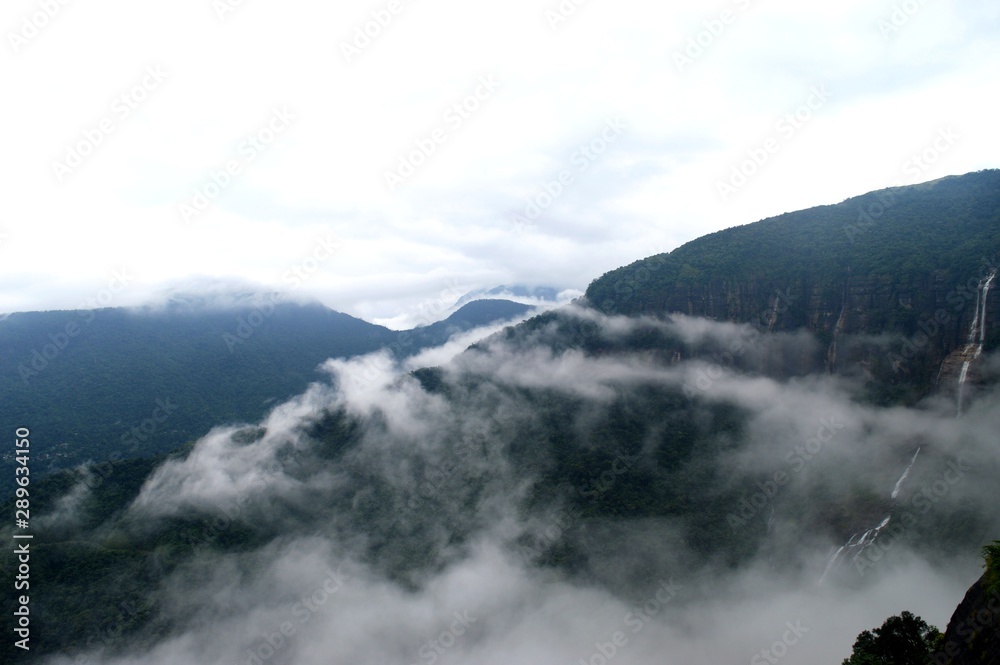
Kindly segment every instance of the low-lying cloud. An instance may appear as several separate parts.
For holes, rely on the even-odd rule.
[[[150,594],[157,637],[123,652],[90,652],[91,663],[327,663],[418,664],[733,662],[837,663],[847,656],[857,633],[907,609],[942,627],[979,569],[976,549],[953,551],[937,526],[950,515],[962,515],[970,529],[956,532],[956,543],[1000,528],[989,507],[995,504],[997,391],[984,389],[959,420],[943,400],[932,398],[913,408],[881,408],[863,402],[858,379],[791,369],[786,359],[815,353],[816,343],[807,334],[748,336],[746,328],[679,317],[667,320],[607,318],[569,307],[535,332],[529,344],[501,332],[425,376],[407,374],[386,354],[325,363],[331,380],[278,407],[260,425],[218,428],[199,441],[185,457],[167,461],[150,477],[129,510],[127,527],[137,538],[171,519],[198,519],[222,531],[237,525],[253,534],[249,547],[226,551],[200,542]],[[640,408],[660,392],[687,405],[682,417],[698,425],[731,410],[734,426],[702,437],[691,458],[690,473],[713,480],[673,500],[699,502],[736,519],[703,526],[682,506],[630,517],[600,513],[600,500],[644,477],[655,485],[673,477],[671,447],[681,446],[675,411],[651,416]],[[585,472],[582,486],[554,488],[546,476],[577,454],[600,452],[602,423],[619,409],[642,421],[634,451]],[[548,346],[552,327],[586,324],[611,346],[650,329],[679,345],[680,353],[655,349],[596,352]],[[894,529],[852,560],[831,557],[856,531],[873,530],[887,515]],[[742,559],[703,556],[702,527],[748,544]],[[736,362],[721,364],[713,352],[742,343]],[[563,443],[544,443],[539,432],[558,433]],[[903,483],[898,481],[918,448],[921,452]],[[76,662],[67,656],[50,659],[53,665]],[[551,430],[553,412],[567,417]]]

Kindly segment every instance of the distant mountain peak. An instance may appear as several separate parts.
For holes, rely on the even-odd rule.
[[[271,290],[262,285],[242,280],[205,277],[196,277],[166,286],[146,303],[135,308],[142,310],[198,311],[207,310],[250,309],[285,304],[314,305],[322,306],[318,300],[294,298],[287,293]]]
[[[498,299],[507,300],[524,304],[541,305],[546,303],[557,304],[567,301],[578,295],[582,295],[582,292],[571,290],[560,291],[550,286],[501,285],[490,288],[484,288],[468,292],[460,298],[452,307],[452,311],[456,311],[468,303],[478,300],[494,300]]]

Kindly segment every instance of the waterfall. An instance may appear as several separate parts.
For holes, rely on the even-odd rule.
[[[867,548],[873,545],[880,532],[891,520],[891,515],[889,515],[876,527],[867,531],[862,538],[854,547],[859,549],[852,559],[852,563],[858,559],[864,552]],[[870,539],[868,538],[869,534],[872,535]]]
[[[840,547],[832,556],[829,560],[823,574],[820,579],[818,584],[822,585],[826,578],[829,573],[837,562],[840,555],[844,550],[846,545]]]
[[[891,499],[896,499],[901,489],[904,482],[907,478],[922,448],[918,448],[909,465],[905,470],[897,482],[891,494]]]
[[[881,531],[891,522],[892,516],[891,514],[884,518],[877,526],[866,530],[856,542],[857,532],[846,543],[838,548],[829,559],[824,571],[817,584],[822,585],[829,574],[842,564],[849,559],[853,565],[864,553],[870,547],[874,544]]]
[[[977,317],[979,321],[979,342],[976,353],[977,358],[982,351],[982,347],[985,340],[986,318],[986,311],[988,294],[992,283],[996,275],[995,271],[990,274],[982,289],[981,308],[977,312]]]
[[[967,341],[969,344],[973,344],[976,339],[978,330],[980,306],[982,299],[983,282],[981,281],[976,294],[977,296],[974,314]]]
[[[957,412],[960,417],[962,414],[962,409],[964,390],[964,386],[971,361],[967,360],[963,362],[958,382]]]
[[[974,315],[968,338],[968,342],[963,354],[966,358],[963,363],[958,381],[957,411],[958,415],[962,415],[962,410],[964,394],[964,387],[972,361],[978,358],[982,352],[986,331],[986,316],[988,295],[993,281],[997,275],[995,270],[981,282],[978,290]]]
[[[965,346],[960,353],[964,360],[958,381],[958,413],[961,415],[965,383],[972,363],[981,355],[986,335],[986,320],[988,296],[997,273],[995,269],[981,281],[976,292],[976,301],[974,314]],[[846,562],[855,563],[874,545],[880,534],[892,520],[892,512],[877,525],[852,535],[846,543],[833,551],[819,580],[821,586],[831,573]],[[897,499],[922,449],[918,447],[911,460],[896,483],[891,493],[891,499]],[[829,351],[835,354],[835,346]]]

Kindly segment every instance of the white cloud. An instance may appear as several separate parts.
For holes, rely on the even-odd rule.
[[[7,110],[10,139],[1,175],[8,184],[3,227],[10,236],[0,248],[0,310],[71,307],[101,287],[109,270],[129,265],[138,281],[121,304],[140,301],[165,282],[195,274],[242,278],[280,288],[283,267],[296,262],[313,235],[334,231],[350,249],[311,280],[308,289],[333,308],[372,318],[394,317],[440,290],[435,275],[448,274],[478,287],[517,282],[580,289],[602,272],[717,229],[812,205],[829,203],[901,180],[900,165],[944,124],[954,125],[964,139],[919,180],[995,166],[990,75],[996,66],[996,12],[989,3],[926,4],[887,38],[877,25],[893,13],[894,3],[837,3],[807,10],[790,2],[660,5],[640,0],[587,3],[553,32],[543,12],[555,3],[515,2],[488,8],[450,0],[408,4],[351,64],[340,47],[379,5],[298,0],[278,6],[244,3],[220,20],[209,1],[185,0],[142,12],[121,0],[65,6],[16,53],[8,42],[2,84],[26,101]],[[835,97],[743,190],[723,204],[715,184],[814,85],[828,83]],[[629,128],[526,232],[516,233],[509,219],[571,162],[574,151],[617,115]],[[265,128],[274,108],[293,111],[295,120],[241,169],[211,207],[186,227],[177,208],[229,160],[241,158],[241,142]],[[388,191],[383,174],[439,127],[447,138],[395,194]],[[678,72],[673,57],[727,7],[737,17],[684,72]],[[60,185],[51,167],[108,116],[115,127]],[[142,82],[147,67],[159,65],[168,76],[123,119],[115,113],[115,99]],[[502,85],[456,126],[445,114],[490,74]],[[5,23],[15,34],[39,7],[28,0],[8,3]]]
[[[615,646],[615,662],[641,664],[653,662],[745,662],[780,642],[787,663],[836,663],[848,656],[856,635],[907,609],[942,628],[981,568],[975,552],[928,561],[949,548],[941,540],[922,542],[920,555],[883,538],[888,556],[874,561],[863,578],[848,571],[840,583],[817,584],[833,546],[827,535],[806,532],[803,520],[826,524],[810,511],[829,508],[861,491],[887,497],[918,440],[925,447],[892,515],[916,509],[910,498],[923,488],[933,488],[952,457],[966,458],[965,475],[945,492],[944,510],[970,509],[987,517],[994,493],[996,393],[983,395],[962,419],[944,418],[933,402],[916,408],[881,409],[857,404],[850,383],[824,375],[785,381],[722,371],[698,401],[730,403],[748,416],[739,446],[715,451],[719,482],[750,483],[761,474],[789,468],[784,455],[814,435],[824,418],[839,422],[825,448],[784,484],[773,502],[778,518],[753,558],[734,569],[698,556],[684,565],[693,534],[669,518],[584,518],[589,541],[567,527],[566,537],[581,546],[579,571],[532,565],[518,556],[517,538],[551,528],[560,506],[524,504],[524,489],[537,469],[520,467],[506,447],[517,444],[538,413],[517,400],[522,387],[564,390],[585,400],[577,415],[559,424],[580,435],[616,386],[639,400],[649,385],[684,383],[704,366],[702,361],[654,362],[642,356],[521,351],[495,339],[451,364],[445,378],[450,399],[427,393],[383,356],[327,363],[336,388],[318,386],[274,410],[255,439],[234,429],[217,430],[197,442],[187,458],[165,462],[142,490],[132,509],[139,529],[158,516],[201,519],[223,532],[233,521],[271,536],[236,552],[196,548],[153,593],[166,633],[114,655],[93,653],[95,659],[112,664],[194,662],[299,662],[417,663],[431,661],[442,663],[574,663]],[[639,322],[575,312],[609,340],[652,326],[695,342],[723,343],[741,334],[736,326],[685,319]],[[332,457],[322,441],[302,435],[320,415],[342,409],[352,415],[338,435],[344,448]],[[485,441],[481,434],[495,416],[498,430]],[[419,528],[397,531],[397,517]],[[421,493],[421,483],[435,477],[431,492]],[[781,343],[800,345],[802,340],[787,335]],[[71,662],[68,656],[49,660],[54,665]]]

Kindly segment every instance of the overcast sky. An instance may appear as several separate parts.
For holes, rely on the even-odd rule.
[[[291,291],[370,320],[386,320],[476,288],[515,283],[581,290],[603,272],[720,229],[886,187],[998,166],[995,100],[1000,60],[1000,4],[983,0],[876,0],[811,3],[782,0],[665,3],[635,0],[512,0],[502,3],[419,0],[323,3],[303,0],[174,0],[170,2],[7,0],[2,11],[4,38],[0,84],[6,92],[0,233],[0,311],[136,304],[167,288],[225,279]]]

